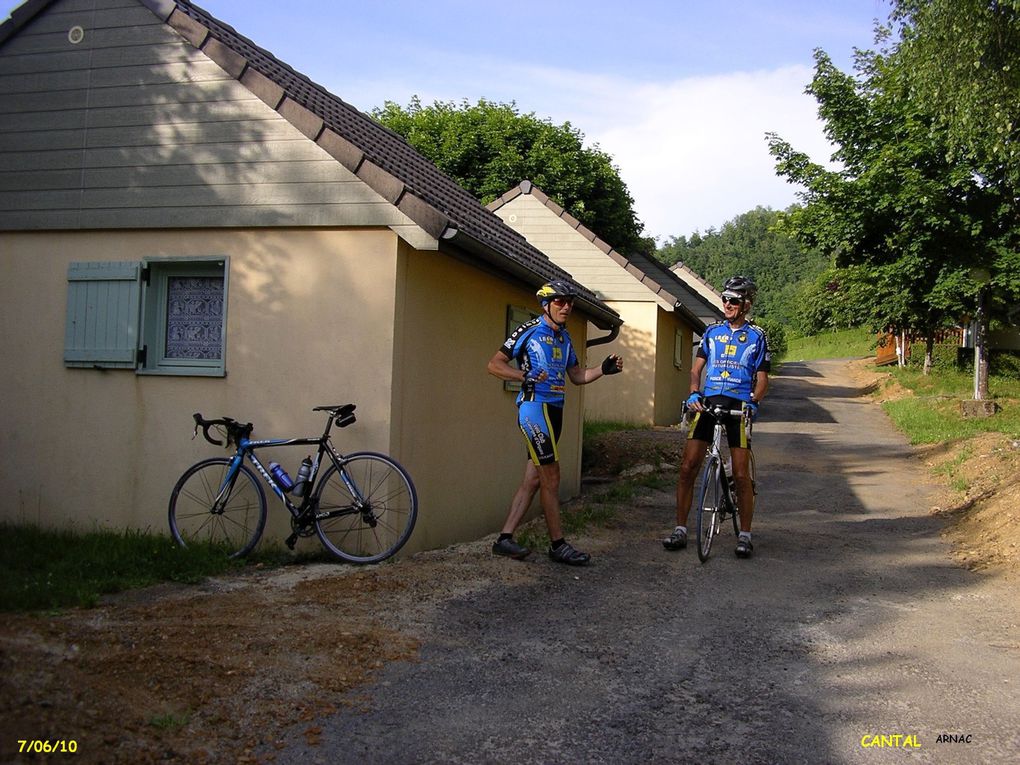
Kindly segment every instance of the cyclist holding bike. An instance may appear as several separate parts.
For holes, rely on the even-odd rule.
[[[536,294],[542,306],[543,315],[524,324],[514,331],[488,363],[488,372],[499,379],[522,383],[522,389],[517,398],[518,423],[528,445],[529,457],[522,482],[514,495],[502,531],[492,548],[494,554],[520,559],[527,557],[531,551],[514,540],[513,534],[538,492],[551,542],[549,557],[554,561],[571,565],[588,565],[591,555],[577,550],[564,540],[560,521],[558,444],[562,423],[566,378],[576,385],[585,385],[601,378],[622,371],[623,363],[619,356],[609,355],[599,367],[581,368],[565,327],[576,296],[574,285],[562,280],[554,280],[542,286]],[[511,360],[517,360],[519,369],[510,364]]]
[[[748,416],[739,420],[727,418],[726,430],[732,461],[732,475],[736,488],[739,511],[740,531],[735,552],[738,557],[746,558],[752,555],[751,530],[754,497],[750,471],[750,439],[748,421],[757,416],[758,408],[768,389],[768,374],[770,370],[770,353],[765,332],[746,319],[758,291],[755,283],[746,276],[734,276],[725,283],[722,297],[725,320],[709,326],[703,335],[691,372],[690,395],[686,402],[687,410],[694,413],[682,458],[677,487],[676,528],[662,543],[667,550],[680,550],[687,545],[687,519],[692,501],[694,484],[712,437],[714,424],[708,416],[701,416],[706,403],[721,403],[728,409],[743,409]],[[704,390],[700,389],[703,370],[705,374]]]

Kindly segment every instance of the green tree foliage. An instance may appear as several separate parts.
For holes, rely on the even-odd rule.
[[[569,123],[557,126],[532,114],[520,114],[515,104],[492,103],[483,99],[476,103],[437,102],[424,107],[416,96],[406,108],[392,102],[372,112],[372,117],[403,137],[417,150],[486,205],[526,179],[534,183],[581,222],[621,252],[653,253],[655,240],[642,237],[643,226],[633,210],[633,200],[610,156],[596,146],[584,147],[584,135]]]
[[[995,196],[966,163],[950,153],[946,134],[915,96],[896,49],[889,52],[858,52],[855,78],[838,70],[823,51],[816,52],[815,75],[808,90],[817,99],[828,137],[837,147],[838,170],[827,170],[777,136],[770,136],[770,148],[777,161],[777,173],[803,186],[806,205],[785,216],[780,227],[832,257],[839,270],[829,274],[829,298],[857,310],[861,322],[876,330],[891,327],[916,331],[930,339],[939,328],[954,323],[973,305],[978,286],[970,276],[974,267],[992,268],[996,251],[988,243],[1000,234]]]
[[[730,275],[741,274],[752,277],[760,287],[754,311],[755,316],[789,326],[798,331],[804,331],[801,307],[802,291],[827,265],[827,259],[817,251],[804,246],[789,234],[775,229],[782,213],[759,206],[725,223],[719,231],[711,230],[704,234],[696,232],[689,237],[673,237],[656,253],[659,260],[670,265],[681,261],[719,290]]]
[[[1003,202],[1010,206],[1015,220],[1020,208],[1020,0],[897,0],[894,19],[900,22],[901,43],[899,54],[917,97],[946,130],[949,147],[955,153],[967,158],[988,184],[1004,187]]]

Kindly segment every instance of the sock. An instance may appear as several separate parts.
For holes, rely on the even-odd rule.
[[[565,538],[561,538],[557,540],[551,541],[550,545],[551,549],[556,550],[565,543]]]
[[[512,539],[514,534],[510,533],[501,533],[498,538],[497,542],[501,542],[508,539]]]
[[[686,526],[679,526],[679,525],[675,527],[675,531],[680,532],[685,536],[687,535],[687,530]]]
[[[739,538],[749,541],[751,540],[751,534],[750,532],[740,531],[739,534]]]

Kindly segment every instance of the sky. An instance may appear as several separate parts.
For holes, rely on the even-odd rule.
[[[851,70],[854,49],[872,47],[875,21],[887,21],[889,0],[648,0],[517,0],[505,3],[464,0],[199,0],[199,6],[361,111],[369,112],[389,101],[406,106],[415,94],[423,101],[514,102],[520,112],[571,125],[613,158],[648,235],[664,243],[671,237],[708,231],[759,205],[780,210],[797,201],[797,187],[776,176],[765,136],[770,130],[822,163],[831,156],[812,96],[803,93],[813,74],[813,50],[823,48],[843,71]],[[7,14],[20,3],[0,0]]]

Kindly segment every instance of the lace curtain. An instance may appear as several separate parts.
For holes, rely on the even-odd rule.
[[[222,277],[189,277],[169,277],[168,285],[166,351],[165,356],[172,359],[200,359],[217,360],[222,357],[222,336],[224,281]]]

